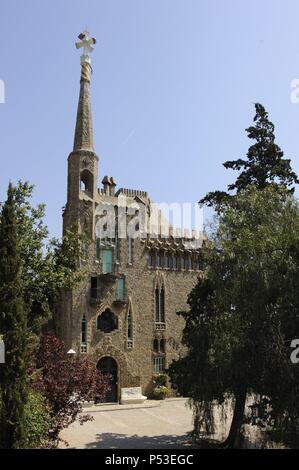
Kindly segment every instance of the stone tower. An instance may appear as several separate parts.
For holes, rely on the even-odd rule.
[[[80,92],[78,105],[73,149],[68,158],[67,202],[64,213],[64,231],[72,226],[78,227],[79,233],[85,232],[92,240],[94,236],[94,232],[93,215],[95,207],[95,199],[97,191],[98,173],[98,163],[99,159],[94,150],[92,117],[90,91],[91,70],[90,57],[90,53],[84,50],[81,60]],[[89,38],[88,32],[80,34],[81,43],[77,43],[77,47],[81,45],[85,49],[88,45],[90,41],[96,41]]]

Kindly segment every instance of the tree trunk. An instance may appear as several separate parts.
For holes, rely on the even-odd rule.
[[[223,442],[222,447],[227,448],[236,448],[240,447],[241,429],[243,422],[247,393],[246,388],[236,391],[235,400],[236,398],[233,416],[229,433],[227,439]]]

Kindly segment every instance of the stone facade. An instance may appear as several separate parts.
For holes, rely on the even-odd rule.
[[[115,382],[115,393],[111,400],[118,400],[121,388],[141,386],[143,394],[151,391],[154,376],[169,366],[172,361],[184,353],[181,343],[181,338],[184,320],[175,313],[187,309],[187,297],[195,283],[200,272],[199,268],[200,246],[194,238],[178,236],[169,226],[169,236],[164,238],[162,229],[167,225],[160,212],[156,212],[156,232],[152,233],[152,218],[154,207],[146,192],[121,188],[116,192],[114,178],[103,177],[103,188],[98,188],[98,158],[94,151],[90,99],[90,77],[81,75],[81,82],[74,147],[68,159],[68,178],[67,201],[63,217],[64,231],[74,225],[80,233],[86,233],[92,241],[80,263],[86,268],[86,281],[73,292],[66,293],[57,313],[57,331],[68,349],[72,348],[79,354],[93,354],[106,371],[114,364]],[[113,219],[120,223],[120,213],[125,222],[131,224],[139,235],[134,238],[120,232],[120,228],[107,236],[107,226],[109,207]]]

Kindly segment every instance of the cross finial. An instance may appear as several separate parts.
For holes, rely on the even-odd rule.
[[[95,49],[91,46],[96,43],[96,39],[94,38],[90,38],[89,34],[91,34],[87,31],[83,31],[85,32],[80,33],[78,37],[80,40],[80,42],[76,42],[75,44],[77,49],[84,47],[83,48],[83,53],[81,56],[81,65],[85,64],[83,63],[88,63],[90,66],[91,60],[91,52]]]

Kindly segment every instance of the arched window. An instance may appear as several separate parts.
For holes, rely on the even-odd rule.
[[[102,314],[98,316],[97,321],[97,329],[103,331],[104,333],[108,333],[118,328],[118,319],[116,315],[110,310],[106,309]]]
[[[165,254],[164,257],[164,266],[165,268],[169,268],[169,258],[168,254]]]
[[[156,322],[159,322],[160,320],[160,293],[158,288],[156,288],[155,291],[155,312]]]
[[[153,257],[151,253],[149,253],[148,258],[148,266],[151,267],[153,266]]]
[[[170,254],[168,257],[168,266],[171,270],[173,267],[173,258]]]
[[[161,289],[156,288],[155,291],[155,319],[156,323],[165,323],[165,293],[163,285]]]
[[[87,324],[85,315],[84,314],[81,323],[81,343],[85,344],[87,341]]]
[[[157,253],[156,258],[156,267],[161,267],[161,257],[159,253]]]
[[[164,287],[162,287],[160,293],[160,322],[164,323],[165,321],[165,294]]]
[[[85,315],[83,315],[81,323],[81,353],[86,353],[87,351],[87,323]]]
[[[175,256],[173,256],[173,269],[177,269],[177,257]]]
[[[131,308],[128,312],[127,319],[127,343],[128,347],[132,347],[133,339],[133,326],[132,315]]]
[[[92,197],[93,187],[93,176],[91,172],[87,170],[83,170],[81,173],[80,178],[80,191],[84,192],[85,193],[89,196]]]

